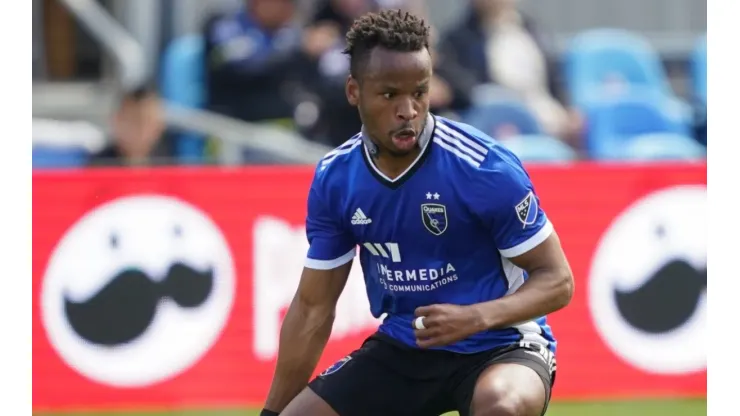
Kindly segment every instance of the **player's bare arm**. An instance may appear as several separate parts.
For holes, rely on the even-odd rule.
[[[526,271],[529,277],[519,289],[514,293],[494,301],[478,304],[477,308],[481,313],[485,322],[484,329],[494,329],[505,328],[549,314],[563,308],[568,305],[572,298],[574,290],[574,281],[571,269],[564,253],[557,233],[553,231],[549,237],[533,249],[519,256],[509,259],[512,263]]]
[[[473,334],[487,330],[505,328],[549,314],[567,306],[572,297],[574,289],[574,281],[570,267],[563,251],[557,234],[553,231],[547,239],[531,250],[521,255],[510,259],[512,263],[526,271],[529,277],[523,285],[514,293],[492,301],[466,306],[443,304],[420,307],[416,309],[415,315],[423,318],[424,329],[415,330],[418,346],[426,348],[448,345],[466,338]]]
[[[281,329],[276,370],[264,409],[279,413],[305,388],[316,366],[330,335],[334,320],[336,304],[347,282],[352,263],[351,261],[332,270],[319,270],[304,268],[297,291],[286,315]]]

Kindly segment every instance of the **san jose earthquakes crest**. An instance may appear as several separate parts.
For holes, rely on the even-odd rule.
[[[346,356],[333,364],[325,370],[318,376],[320,377],[324,377],[332,374],[336,372],[341,369],[344,365],[352,359],[352,357],[350,356]]]
[[[446,231],[448,222],[446,208],[444,205],[431,203],[421,204],[422,218],[423,224],[428,231],[435,235],[440,235]]]

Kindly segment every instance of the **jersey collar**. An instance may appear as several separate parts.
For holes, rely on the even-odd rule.
[[[381,184],[392,189],[397,189],[415,173],[423,163],[426,158],[432,149],[431,142],[434,133],[436,122],[435,117],[430,113],[427,117],[424,128],[419,136],[418,143],[421,149],[421,151],[414,162],[398,177],[391,179],[382,173],[377,167],[373,159],[377,155],[378,149],[377,145],[373,143],[365,132],[364,125],[362,131],[362,139],[364,144],[362,150],[363,158],[370,172]]]

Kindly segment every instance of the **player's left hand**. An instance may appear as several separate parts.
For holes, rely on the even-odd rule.
[[[416,308],[415,317],[423,317],[424,330],[415,328],[415,335],[418,346],[422,348],[438,347],[453,344],[485,329],[483,317],[478,310],[470,306],[466,306],[447,304],[437,304]]]

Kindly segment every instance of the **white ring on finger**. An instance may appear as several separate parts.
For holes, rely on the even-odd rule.
[[[423,316],[419,316],[421,317],[417,317],[414,321],[414,328],[419,330],[426,329],[423,322],[424,318]]]

